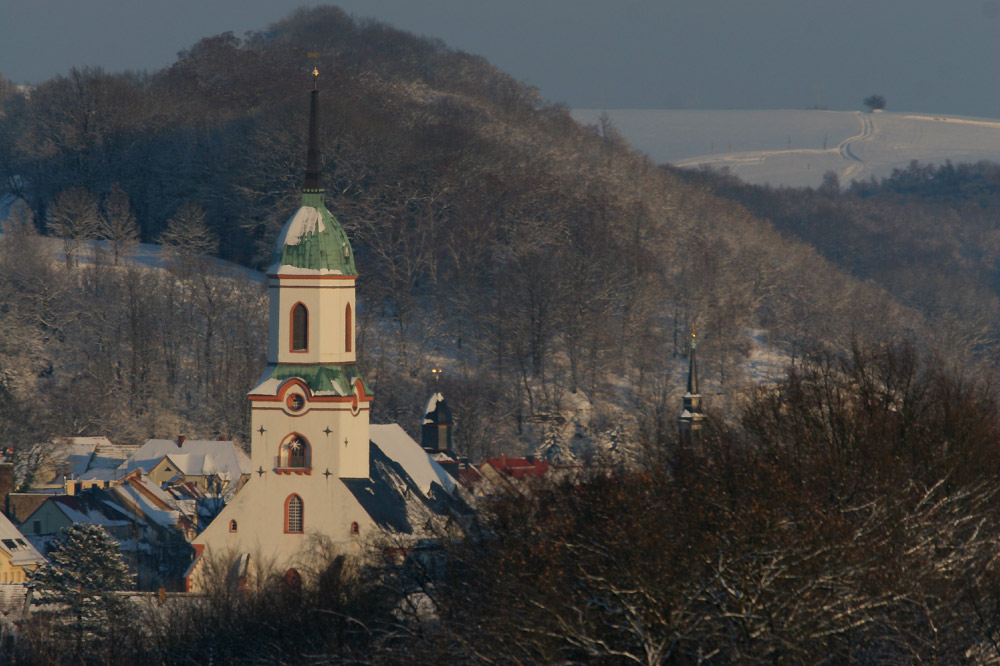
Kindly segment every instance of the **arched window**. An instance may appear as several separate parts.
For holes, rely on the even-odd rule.
[[[285,533],[303,533],[304,523],[304,507],[302,499],[297,494],[292,494],[286,499],[285,506]]]
[[[310,467],[311,459],[311,452],[309,443],[305,438],[297,434],[293,434],[282,444],[281,451],[280,467],[285,468],[306,468]]]
[[[352,352],[353,333],[352,310],[349,302],[346,307],[345,316],[345,352]]]
[[[285,573],[282,579],[285,585],[291,590],[300,591],[302,586],[302,578],[296,568],[290,568]]]
[[[308,347],[308,312],[306,308],[302,303],[298,303],[292,308],[291,315],[291,351],[307,351]]]
[[[234,519],[230,521],[229,526],[229,531],[234,533],[237,532],[237,521]]]
[[[351,523],[350,533],[353,537],[359,535],[359,526],[358,522],[355,521]]]

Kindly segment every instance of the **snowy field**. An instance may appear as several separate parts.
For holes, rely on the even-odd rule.
[[[834,171],[843,183],[889,176],[894,168],[904,168],[913,160],[931,164],[973,162],[984,160],[1000,162],[1000,119],[924,115],[914,113],[805,110],[715,111],[623,109],[606,111],[615,127],[633,146],[649,155],[655,162],[693,168],[704,166],[727,169],[746,182],[779,186],[818,186],[825,172]],[[571,115],[582,124],[597,124],[602,110],[574,109]]]

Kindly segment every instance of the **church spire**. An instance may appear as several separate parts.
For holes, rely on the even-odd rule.
[[[689,356],[689,364],[686,393],[683,397],[683,408],[678,420],[679,433],[682,440],[688,443],[693,443],[700,439],[700,434],[705,416],[701,408],[701,398],[698,380],[696,354],[697,341],[694,329],[692,329]]]
[[[697,343],[695,331],[692,328],[689,359],[689,366],[687,382],[687,394],[691,395],[695,395],[699,394],[696,358],[696,351]]]
[[[318,69],[314,68],[313,73],[313,88],[311,92],[309,132],[304,188],[306,190],[322,190],[319,143],[318,116]]]

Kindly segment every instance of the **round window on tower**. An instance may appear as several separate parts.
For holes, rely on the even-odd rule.
[[[289,410],[294,411],[300,411],[305,405],[305,398],[300,394],[294,393],[289,395],[286,401],[286,404]]]

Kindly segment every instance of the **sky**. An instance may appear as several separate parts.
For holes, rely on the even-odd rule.
[[[344,0],[334,3],[356,16],[375,18],[402,29],[443,40],[450,47],[481,55],[519,80],[537,87],[544,99],[577,108],[714,109],[858,109],[867,95],[880,94],[887,99],[887,110],[1000,117],[1000,0],[489,0]],[[109,71],[155,69],[171,64],[177,53],[202,38],[228,31],[240,36],[287,16],[294,8],[318,4],[287,0],[0,0],[0,72],[15,83],[38,83],[76,66],[97,65]]]

